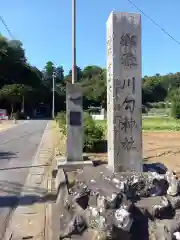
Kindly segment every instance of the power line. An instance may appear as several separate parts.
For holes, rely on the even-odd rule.
[[[165,33],[163,34],[165,34],[175,42],[180,45],[180,41],[179,41],[176,39],[168,32],[157,23],[150,17],[142,10],[130,0],[127,0],[129,3],[139,11],[152,22],[159,28]]]
[[[2,23],[5,27],[11,38],[14,40],[14,38],[9,28],[8,27],[8,26],[4,20],[2,16],[0,16],[0,19]]]
[[[2,23],[5,27],[10,36],[12,40],[16,40],[15,39],[10,29],[6,23],[2,16],[0,16],[0,19]],[[20,63],[24,65],[23,66],[29,69],[31,68],[24,63],[22,62]],[[19,63],[21,62],[17,62],[15,63]],[[33,71],[35,72],[34,69]]]

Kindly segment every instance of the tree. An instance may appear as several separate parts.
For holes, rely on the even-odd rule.
[[[9,40],[0,34],[0,86],[1,98],[0,107],[8,108],[9,101],[14,108],[21,103],[23,97],[28,104],[28,108],[32,109],[42,102],[50,107],[52,102],[52,75],[55,74],[55,91],[56,109],[60,110],[65,109],[66,89],[66,83],[72,81],[72,69],[66,76],[62,65],[57,66],[51,61],[47,61],[43,71],[42,71],[28,63],[22,42],[18,40]],[[95,65],[90,65],[82,69],[78,66],[76,67],[77,81],[81,84],[83,93],[83,103],[85,109],[91,106],[99,106],[106,107],[106,97],[107,93],[106,78],[106,71],[107,70]],[[180,72],[175,73],[170,73],[163,76],[157,73],[153,76],[144,76],[142,80],[142,103],[150,106],[150,103],[161,101],[161,102],[166,101],[169,96],[175,89],[180,88]],[[26,86],[26,88],[33,89],[32,91],[24,92],[24,94],[20,86]],[[123,39],[123,41],[130,41],[127,39]],[[178,98],[176,93],[176,99]]]
[[[91,66],[92,65],[85,67],[82,72],[83,78],[84,79],[89,79],[89,80],[95,76],[99,75],[103,71],[102,68],[101,68],[98,66],[93,66],[95,65]]]
[[[11,40],[10,42],[9,40],[8,47],[8,53],[11,60],[11,61],[16,62],[23,62],[25,63],[26,61],[25,52],[23,48],[23,44],[18,40]]]
[[[106,98],[107,93],[106,84],[106,70],[96,66],[88,66],[82,71],[83,79],[81,83],[83,90],[83,94],[85,98],[84,101],[85,101],[85,105],[83,106],[87,107],[90,105],[96,105],[101,106],[104,108],[106,108]],[[88,99],[88,103],[87,101]]]
[[[166,98],[167,94],[167,92],[163,85],[162,84],[162,78],[159,74],[155,74],[157,75],[152,77],[147,77],[143,79],[143,100],[146,102],[153,102],[162,101]]]
[[[2,64],[3,59],[8,56],[7,54],[8,42],[6,38],[1,35],[0,36],[0,61]]]
[[[76,72],[77,80],[76,78],[77,82],[80,82],[82,79],[82,71],[80,67],[76,66]],[[67,79],[65,80],[71,82],[72,80],[72,70],[69,70],[69,74],[67,75],[65,79]]]
[[[178,89],[174,89],[170,91],[168,97],[167,97],[170,102],[171,100],[171,113],[174,118],[179,119],[180,119],[180,88],[176,88]]]
[[[55,73],[56,83],[59,84],[57,83],[62,83],[64,80],[64,71],[63,66],[58,66],[60,67],[55,68]]]
[[[12,110],[20,109],[22,99],[24,96],[27,111],[31,111],[34,107],[42,102],[50,104],[51,88],[42,81],[43,77],[43,73],[38,69],[34,66],[31,66],[27,61],[23,47],[23,44],[18,40],[9,40],[1,35],[0,36],[0,87],[1,97],[0,108],[6,108],[10,113]],[[25,86],[24,88],[20,90],[20,86]],[[29,88],[28,92],[28,94],[25,89]],[[34,89],[31,92],[30,89]],[[48,68],[48,72],[50,72]]]
[[[0,91],[0,98],[3,99],[7,100],[10,103],[11,107],[11,113],[15,112],[14,111],[15,104],[22,102],[22,98],[28,96],[28,92],[29,94],[32,90],[33,89],[28,86],[17,84],[12,84],[10,85],[5,85]]]
[[[55,69],[54,63],[50,61],[48,61],[45,66],[44,69],[45,77],[48,77],[46,78],[51,77],[52,77],[53,73]]]
[[[55,67],[53,62],[49,61],[48,61],[45,66],[44,68],[43,75],[43,79],[50,89],[52,89],[53,74],[55,71]]]

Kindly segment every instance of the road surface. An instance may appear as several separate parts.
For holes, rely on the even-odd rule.
[[[35,156],[42,137],[44,131],[48,121],[46,120],[30,120],[23,123],[6,131],[0,133],[0,239],[2,239],[10,216],[12,212],[13,208],[17,203],[17,198],[12,196],[19,196],[23,187],[29,172],[31,168],[29,167],[33,164],[33,160]]]

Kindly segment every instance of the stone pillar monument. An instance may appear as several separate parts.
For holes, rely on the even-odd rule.
[[[67,149],[66,158],[63,157],[57,158],[58,164],[58,168],[62,168],[72,170],[80,168],[86,166],[84,165],[88,165],[92,166],[92,161],[84,161],[83,154],[83,147],[84,143],[83,132],[83,117],[82,92],[80,84],[76,83],[75,84],[69,83],[67,83],[66,88],[66,109],[67,131],[67,140],[66,145]]]
[[[133,171],[142,172],[142,115],[141,111],[142,107],[142,88],[141,84],[142,80],[141,65],[141,17],[139,14],[135,14],[124,12],[112,12],[109,17],[107,23],[107,105],[108,143],[108,164],[111,169],[116,172]]]
[[[82,93],[80,85],[76,83],[76,84],[67,83],[67,89],[66,94],[67,94],[66,98],[66,102],[67,126],[67,161],[83,161],[83,118],[82,97]]]

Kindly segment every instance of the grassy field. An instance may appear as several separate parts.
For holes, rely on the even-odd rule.
[[[143,130],[146,131],[180,131],[180,120],[178,120],[168,117],[143,117],[142,126],[143,124]],[[107,123],[106,125],[106,120],[102,120],[104,121],[97,121],[97,124],[103,127],[105,130],[106,132]]]

